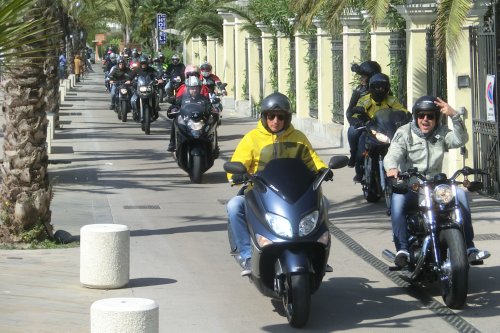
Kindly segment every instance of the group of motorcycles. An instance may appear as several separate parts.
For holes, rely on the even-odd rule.
[[[203,174],[213,166],[215,160],[218,156],[217,129],[221,122],[222,105],[221,101],[222,91],[226,86],[226,82],[218,87],[212,82],[203,82],[209,90],[209,99],[214,111],[208,114],[194,105],[181,106],[176,112],[169,116],[174,122],[176,142],[174,157],[181,169],[187,172],[192,183],[201,183]],[[145,75],[136,77],[133,82],[116,82],[115,111],[119,120],[126,123],[128,115],[132,110],[134,121],[140,122],[142,131],[146,134],[150,135],[151,124],[154,120],[155,110],[159,110],[159,103],[167,102],[174,103],[177,91],[182,84],[181,76],[170,76],[163,72],[161,83]],[[109,92],[111,90],[106,72],[105,75],[105,83]],[[168,83],[170,87],[170,96],[168,96],[165,88]]]
[[[263,295],[281,300],[290,326],[299,328],[305,326],[308,320],[311,304],[311,296],[320,286],[326,271],[331,241],[328,225],[328,209],[324,203],[321,187],[331,169],[346,167],[349,159],[345,156],[333,156],[329,163],[329,168],[317,175],[312,174],[300,159],[289,158],[273,160],[267,164],[266,168],[256,174],[249,174],[243,164],[236,162],[225,162],[224,171],[240,176],[242,187],[239,194],[244,195],[246,204],[246,220],[251,237],[252,254],[251,259],[252,270],[249,278]],[[408,122],[408,114],[381,109],[371,122],[363,128],[367,133],[363,186],[363,194],[367,201],[374,202],[385,196],[389,213],[391,193],[404,193],[410,190],[419,193],[419,209],[407,213],[408,231],[410,238],[410,255],[408,269],[400,272],[400,277],[411,283],[422,283],[439,282],[444,303],[451,309],[460,309],[465,305],[468,289],[468,277],[469,265],[464,237],[462,212],[456,195],[457,186],[462,185],[472,192],[482,189],[482,182],[467,179],[473,175],[479,179],[486,175],[482,170],[465,167],[457,171],[449,178],[444,174],[440,174],[429,180],[415,169],[401,174],[398,179],[387,179],[383,166],[383,159],[397,128]],[[231,253],[241,265],[231,229],[232,222],[228,221],[228,236]],[[384,249],[382,256],[393,263],[396,254]],[[419,183],[410,185],[409,179],[419,178]],[[464,180],[458,181],[459,176],[463,176]],[[389,267],[393,271],[399,268]]]

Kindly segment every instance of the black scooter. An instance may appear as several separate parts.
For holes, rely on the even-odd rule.
[[[316,175],[298,158],[282,158],[271,160],[263,170],[253,175],[248,174],[244,165],[239,162],[225,162],[224,167],[225,172],[243,176],[250,185],[241,189],[240,194],[245,194],[247,224],[251,235],[252,253],[252,272],[249,278],[263,295],[282,300],[289,324],[293,327],[303,327],[308,321],[310,309],[311,295],[320,287],[327,265],[331,242],[331,238],[328,226],[328,208],[323,199],[321,184],[330,173],[330,169],[338,169],[346,166],[348,162],[347,156],[335,156],[330,160],[329,168]],[[238,257],[231,226],[229,222],[228,233],[232,254]]]

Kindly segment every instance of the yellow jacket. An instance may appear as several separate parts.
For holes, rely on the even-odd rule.
[[[284,132],[277,134],[273,134],[266,130],[261,121],[259,121],[256,128],[247,133],[238,144],[231,160],[233,162],[238,161],[244,164],[250,174],[254,174],[258,171],[263,170],[267,162],[276,158],[299,158],[303,159],[308,168],[315,172],[323,168],[327,168],[327,166],[315,152],[306,136],[300,131],[295,129],[291,124]],[[227,174],[228,179],[232,178],[231,174]]]
[[[387,109],[391,108],[407,112],[409,112],[399,101],[395,96],[390,95],[379,104],[371,98],[371,93],[361,97],[358,102],[356,106],[358,107],[360,106],[364,108],[366,113],[370,119],[374,119],[373,118],[376,112],[382,109]]]

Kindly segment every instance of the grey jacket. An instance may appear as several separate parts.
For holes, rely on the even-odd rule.
[[[397,130],[391,143],[387,154],[384,159],[384,166],[386,171],[390,169],[397,168],[403,172],[411,168],[416,167],[419,171],[431,176],[441,172],[444,153],[449,149],[461,147],[468,141],[468,135],[464,125],[459,115],[449,118],[455,131],[451,131],[447,126],[440,126],[432,136],[428,138],[421,138],[411,130],[411,123],[406,124]]]

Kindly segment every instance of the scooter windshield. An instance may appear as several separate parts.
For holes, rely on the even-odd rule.
[[[268,162],[263,170],[257,173],[257,176],[262,179],[272,190],[280,195],[284,199],[290,202],[295,202],[304,194],[314,181],[315,177],[315,173],[309,169],[301,158],[278,158]]]
[[[378,130],[386,135],[391,139],[392,139],[397,129],[408,122],[410,118],[407,112],[399,110],[388,108],[390,109],[382,109],[376,112],[372,121],[372,126],[375,126]]]
[[[138,86],[145,86],[150,84],[152,80],[151,79],[148,75],[141,75],[143,76],[139,76],[137,80],[138,84]]]
[[[186,118],[198,119],[203,117],[205,112],[205,108],[204,105],[197,103],[184,103],[181,107],[180,111],[180,115]]]

